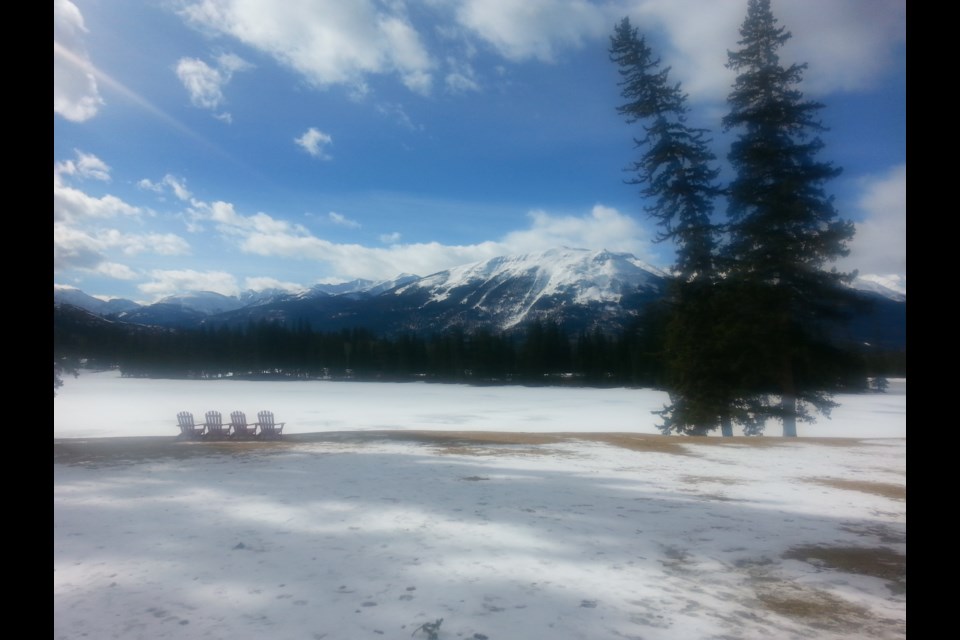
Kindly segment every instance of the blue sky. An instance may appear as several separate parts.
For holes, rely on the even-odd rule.
[[[387,279],[406,272],[420,275],[495,256],[569,246],[629,252],[657,267],[670,266],[673,247],[652,242],[655,232],[636,187],[624,183],[637,131],[618,116],[618,75],[606,52],[613,26],[628,15],[688,92],[692,123],[713,129],[715,153],[724,161],[730,138],[718,129],[733,76],[725,67],[726,51],[735,47],[747,0],[284,0],[54,0],[54,283],[75,286],[93,295],[149,302],[185,290],[209,290],[233,296],[246,289],[295,288],[356,278]],[[842,216],[856,222],[858,234],[840,267],[906,285],[905,0],[773,0],[773,12],[792,35],[781,60],[809,63],[802,90],[825,105],[824,158],[845,170],[829,187]]]

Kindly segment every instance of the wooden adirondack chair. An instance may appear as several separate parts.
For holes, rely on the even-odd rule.
[[[206,421],[204,426],[206,427],[206,437],[213,439],[221,439],[229,436],[230,426],[222,424],[222,417],[220,411],[208,411],[206,414]]]
[[[274,419],[274,414],[269,411],[260,411],[258,414],[258,423],[260,430],[260,438],[265,439],[279,439],[282,434],[282,430],[285,423],[276,423]]]
[[[177,414],[177,419],[180,430],[180,436],[191,439],[199,438],[203,435],[205,426],[203,425],[196,425],[192,413],[184,411]]]
[[[252,438],[256,436],[257,423],[247,424],[245,413],[241,411],[235,411],[231,413],[231,421],[230,426],[232,430],[232,434],[234,438]]]

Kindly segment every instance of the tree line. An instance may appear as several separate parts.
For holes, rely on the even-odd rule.
[[[252,322],[239,327],[225,325],[195,329],[170,329],[104,321],[74,307],[54,306],[55,391],[57,371],[71,371],[82,363],[89,368],[118,369],[126,376],[217,378],[221,377],[346,378],[369,380],[429,379],[438,381],[473,382],[574,383],[612,385],[657,386],[663,382],[659,348],[663,326],[655,311],[614,335],[598,331],[570,334],[558,323],[535,321],[519,331],[497,332],[483,329],[471,331],[458,327],[430,334],[380,335],[361,327],[330,331],[316,331],[303,321],[294,325],[266,321]]]
[[[172,329],[106,321],[69,305],[54,305],[54,333],[55,393],[65,374],[77,370],[81,364],[93,369],[119,369],[124,376],[195,378],[273,378],[284,379],[431,380],[441,382],[544,384],[573,384],[599,386],[663,387],[667,381],[665,346],[668,323],[668,305],[655,303],[640,317],[619,332],[583,331],[570,333],[558,323],[536,321],[517,331],[466,330],[459,327],[430,334],[380,335],[362,327],[318,332],[303,322],[292,325],[265,321],[251,322],[244,326],[223,326],[194,329]],[[824,370],[837,377],[831,384],[853,391],[861,389],[868,374],[896,375],[905,364],[895,352],[837,350],[823,354]]]

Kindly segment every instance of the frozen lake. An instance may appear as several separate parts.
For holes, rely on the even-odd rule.
[[[285,433],[379,430],[436,430],[550,432],[605,432],[658,433],[656,412],[669,400],[665,392],[648,389],[499,386],[473,386],[456,384],[307,381],[182,380],[122,378],[117,371],[83,372],[78,378],[68,377],[54,400],[54,438],[74,438],[177,435],[176,413],[191,410],[200,422],[207,410],[219,410],[226,418],[232,410],[243,410],[251,420],[263,409],[274,411],[277,420],[286,422]],[[837,395],[840,404],[829,419],[821,417],[816,423],[798,425],[801,437],[906,437],[906,380],[893,378],[886,394]],[[767,435],[779,436],[780,425],[770,424]]]

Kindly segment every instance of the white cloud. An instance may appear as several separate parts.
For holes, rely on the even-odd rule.
[[[54,271],[60,271],[71,268],[77,268],[89,270],[95,269],[106,260],[102,244],[81,230],[73,228],[66,224],[55,222],[53,238],[54,242]]]
[[[271,277],[247,277],[244,281],[244,286],[245,290],[260,291],[272,289],[278,289],[293,293],[304,291],[306,287],[296,283],[281,281]]]
[[[178,63],[176,69],[177,76],[188,92],[192,103],[196,106],[211,109],[217,108],[224,100],[221,88],[222,79],[218,71],[201,60],[193,58],[181,58]]]
[[[221,54],[217,59],[217,68],[212,67],[200,59],[184,57],[179,60],[175,69],[178,77],[190,96],[191,103],[198,107],[213,110],[219,108],[224,102],[223,88],[229,83],[234,73],[252,68],[250,64],[234,54]],[[216,118],[228,123],[232,122],[232,116],[228,113],[215,114]]]
[[[856,90],[869,87],[891,67],[896,47],[905,42],[905,0],[806,0],[802,2],[773,1],[772,10],[779,23],[794,35],[782,50],[781,62],[787,64],[807,62],[810,66],[805,74],[804,91],[815,94],[838,90]],[[635,27],[643,34],[663,30],[668,38],[661,51],[659,41],[652,42],[671,71],[672,80],[683,82],[683,87],[693,99],[719,100],[727,97],[735,74],[725,68],[727,50],[736,50],[747,2],[704,2],[700,0],[633,0],[627,10]]]
[[[423,130],[422,126],[415,124],[400,104],[390,103],[383,103],[376,106],[376,110],[381,114],[392,119],[403,127],[412,131]]]
[[[54,0],[54,112],[73,122],[83,122],[95,116],[104,102],[99,93],[93,66],[86,53],[83,40],[87,32],[82,14],[75,4],[67,0]]]
[[[476,74],[474,69],[471,64],[460,62],[453,58],[448,58],[447,63],[451,71],[445,76],[445,83],[448,90],[452,93],[465,93],[469,91],[480,91],[480,86],[476,78]]]
[[[785,48],[784,55],[790,58],[784,62],[808,62],[810,67],[805,76],[805,91],[815,93],[837,90],[854,91],[870,87],[893,63],[893,56],[897,47],[906,42],[906,1],[902,0],[807,0],[801,3],[780,1],[774,4],[775,16],[795,35]]]
[[[580,47],[585,41],[600,38],[612,31],[614,17],[622,9],[609,5],[605,6],[583,0],[466,0],[459,5],[456,18],[460,24],[491,45],[504,57],[516,61],[535,59],[547,62],[553,61],[561,50],[570,47]]]
[[[155,270],[150,272],[152,281],[140,284],[137,288],[145,294],[153,296],[158,299],[186,291],[210,291],[228,296],[237,296],[241,292],[235,278],[231,274],[220,271],[204,271],[186,270]]]
[[[244,71],[252,69],[253,65],[235,54],[231,53],[222,53],[217,56],[216,60],[222,74],[224,74],[227,80],[231,78],[233,74],[240,71]]]
[[[190,246],[183,238],[171,233],[152,233],[136,234],[124,233],[114,229],[100,230],[95,235],[97,240],[104,249],[111,248],[119,249],[124,255],[131,256],[143,253],[150,253],[158,255],[187,255],[190,251]]]
[[[54,270],[78,269],[97,272],[117,278],[128,279],[135,277],[133,270],[128,267],[110,261],[109,253],[117,252],[128,257],[144,253],[150,253],[158,255],[181,255],[189,253],[189,246],[186,241],[174,234],[163,234],[157,233],[135,234],[125,233],[115,229],[97,229],[89,230],[81,229],[64,222],[54,222]]]
[[[186,189],[185,181],[169,174],[164,177],[164,183],[172,189],[177,198],[184,201],[188,201],[191,197],[190,191]]]
[[[335,212],[328,212],[328,220],[338,226],[342,226],[348,228],[357,229],[361,228],[361,224],[353,220],[349,219],[343,215]]]
[[[653,261],[649,259],[650,241],[645,229],[635,218],[621,213],[615,209],[598,204],[586,216],[555,216],[539,210],[528,213],[531,224],[530,228],[509,233],[501,240],[508,253],[522,253],[540,251],[562,246],[619,251],[632,253],[642,260]]]
[[[397,74],[408,87],[417,92],[429,91],[431,59],[418,34],[407,18],[402,3],[374,3],[367,0],[344,2],[337,0],[290,0],[280,3],[269,0],[196,0],[186,2],[180,13],[187,21],[203,29],[230,36],[270,56],[304,76],[313,85],[322,87],[339,84],[351,85],[362,84],[366,74]]]
[[[294,142],[301,147],[312,156],[326,160],[332,159],[325,151],[326,146],[332,145],[332,137],[328,134],[321,131],[311,126],[308,130],[299,137],[294,139]]]
[[[140,277],[135,271],[126,265],[112,262],[101,262],[93,271],[97,274],[111,278],[121,280],[133,280]]]
[[[226,236],[243,237],[253,234],[264,234],[268,235],[281,234],[298,236],[308,234],[307,229],[301,225],[279,220],[261,212],[248,216],[237,213],[232,203],[217,201],[206,203],[192,198],[191,204],[186,212],[193,231],[198,231],[202,230],[199,223],[206,221],[214,222],[218,230]]]
[[[402,80],[405,86],[412,91],[423,95],[427,95],[431,92],[432,86],[432,75],[421,71],[416,71],[411,73],[403,75]]]
[[[432,86],[432,77],[428,71],[433,65],[427,52],[420,42],[418,34],[407,21],[396,16],[381,17],[379,21],[379,29],[385,38],[388,52],[394,59],[404,84],[410,90],[423,95],[429,94]]]
[[[400,234],[389,234],[379,237],[388,247],[368,247],[357,244],[340,244],[314,235],[305,227],[276,219],[262,212],[247,216],[237,213],[233,205],[224,201],[210,204],[195,203],[192,213],[196,218],[215,222],[219,232],[237,244],[242,252],[260,256],[314,261],[325,264],[332,270],[331,276],[347,280],[355,278],[386,279],[401,273],[428,274],[465,263],[484,260],[506,254],[535,252],[560,246],[581,247],[629,252],[648,262],[657,263],[650,255],[650,243],[642,226],[633,218],[604,205],[596,205],[586,215],[552,215],[541,210],[529,213],[530,224],[527,228],[511,232],[501,238],[468,245],[446,245],[436,242],[399,244]]]
[[[441,0],[419,7],[445,48],[458,41],[468,60],[477,42],[510,61],[555,61],[565,50],[605,45],[616,21],[627,13],[642,33],[649,33],[658,52],[693,99],[724,100],[734,77],[725,67],[727,50],[737,48],[738,29],[746,14],[746,1],[707,2],[700,0]],[[394,75],[414,93],[430,93],[438,59],[446,59],[448,54],[432,55],[401,2],[290,0],[280,4],[267,0],[186,0],[180,14],[189,22],[205,30],[235,38],[295,70],[316,86],[347,85],[358,99],[370,92],[365,79],[370,75]],[[807,0],[803,2],[773,1],[774,14],[793,35],[782,54],[784,63],[809,62],[804,91],[817,93],[868,88],[894,64],[894,53],[905,41],[905,0]],[[453,91],[477,90],[476,77],[456,67],[444,75],[444,86]]]
[[[81,178],[87,178],[105,181],[110,181],[110,167],[96,156],[92,154],[88,154],[79,150],[75,150],[76,160],[66,160],[55,165],[55,176],[60,175],[69,175]]]
[[[75,221],[87,218],[110,218],[120,216],[139,216],[143,212],[140,208],[129,204],[110,194],[100,197],[91,196],[81,190],[65,185],[61,177],[65,173],[58,170],[61,164],[54,169],[53,215],[55,221]]]
[[[863,180],[863,194],[857,203],[865,218],[856,224],[856,234],[850,245],[850,255],[837,263],[844,269],[858,269],[862,275],[899,275],[905,279],[906,273],[906,164],[891,168],[885,175],[871,177]]]
[[[394,244],[399,242],[402,237],[401,233],[397,232],[390,233],[382,234],[378,237],[380,241],[385,244]]]
[[[82,179],[87,178],[103,181],[109,180],[109,166],[97,157],[77,150],[75,159],[56,163],[54,167],[54,270],[78,269],[97,273],[119,279],[132,279],[136,277],[134,270],[125,265],[112,261],[115,256],[132,256],[145,253],[170,256],[189,254],[190,247],[184,239],[172,233],[131,233],[100,225],[117,218],[139,220],[145,211],[112,195],[94,196],[65,183],[68,178]],[[141,181],[141,186],[156,188],[150,181]]]
[[[168,188],[180,201],[189,201],[192,195],[186,187],[186,183],[185,179],[176,177],[171,174],[167,174],[158,182],[153,182],[145,178],[137,182],[138,187],[158,193],[162,193]]]

